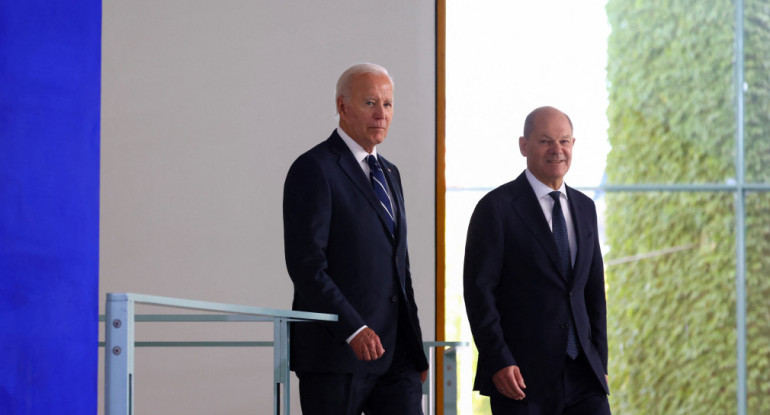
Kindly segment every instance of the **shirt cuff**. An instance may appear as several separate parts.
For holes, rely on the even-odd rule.
[[[346,341],[349,345],[350,343],[354,337],[367,327],[368,326],[364,325],[357,330],[350,336],[346,339]]]

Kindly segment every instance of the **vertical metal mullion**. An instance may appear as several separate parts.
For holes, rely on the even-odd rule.
[[[735,197],[736,219],[736,291],[737,365],[737,415],[747,415],[747,389],[746,385],[747,371],[746,355],[747,349],[746,332],[746,318],[747,306],[746,302],[745,249],[745,197],[744,122],[745,100],[744,93],[745,77],[744,54],[744,0],[735,0],[735,84],[736,156],[736,177],[737,185]]]

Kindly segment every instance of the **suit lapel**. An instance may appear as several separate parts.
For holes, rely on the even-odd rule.
[[[514,210],[517,214],[522,222],[533,236],[536,241],[542,246],[550,259],[554,267],[565,282],[567,281],[567,275],[564,275],[559,269],[559,254],[551,231],[539,202],[534,191],[530,185],[524,173],[522,173],[514,182],[514,187],[511,189],[514,194]]]
[[[387,229],[386,214],[380,204],[370,182],[363,172],[359,164],[345,143],[335,131],[329,139],[329,143],[332,150],[338,157],[338,164],[345,174],[353,183],[356,188],[369,203],[379,217],[385,232],[389,237],[394,238]]]
[[[573,268],[575,276],[588,276],[588,271],[583,272],[582,269],[589,265],[590,255],[588,255],[592,247],[595,230],[590,220],[592,216],[585,203],[581,203],[574,189],[567,187],[568,196],[575,232],[577,248],[575,264]]]

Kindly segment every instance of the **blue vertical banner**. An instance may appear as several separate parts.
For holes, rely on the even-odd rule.
[[[95,414],[97,409],[99,205],[101,15],[101,0],[26,0],[22,1],[0,1],[0,415],[28,414]]]

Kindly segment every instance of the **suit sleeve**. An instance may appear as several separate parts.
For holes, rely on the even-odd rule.
[[[488,195],[479,202],[470,220],[466,244],[464,270],[464,295],[467,312],[475,343],[489,373],[494,373],[503,368],[517,363],[504,339],[496,295],[503,265],[504,235],[501,217],[492,198]]]
[[[361,317],[342,292],[331,276],[327,274],[328,261],[326,255],[332,220],[332,188],[321,164],[311,157],[304,155],[299,157],[290,169],[285,182],[283,204],[285,258],[289,274],[294,284],[295,298],[295,309],[317,312],[338,314],[339,322],[327,326],[336,338],[343,341],[366,323]]]
[[[591,326],[591,335],[592,341],[601,358],[605,374],[607,374],[608,362],[607,326],[606,315],[606,300],[604,270],[598,233],[594,239],[593,256],[585,293],[587,311]],[[590,210],[594,213],[593,221],[594,229],[598,229],[595,207]]]

